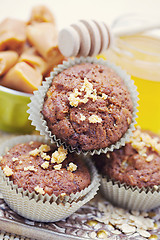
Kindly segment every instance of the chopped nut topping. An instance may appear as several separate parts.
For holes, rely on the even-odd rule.
[[[92,83],[89,82],[85,76],[83,85],[80,90],[82,92],[86,90],[91,91],[93,90],[93,86]]]
[[[31,145],[35,142],[31,141],[30,140],[29,145]]]
[[[75,164],[71,162],[70,164],[69,162],[69,167],[68,165],[67,170],[72,172],[77,170],[77,165],[75,165]]]
[[[47,169],[49,167],[49,163],[50,162],[46,161],[42,164],[41,163],[41,167],[44,169]]]
[[[36,172],[38,170],[34,168],[36,167],[32,166],[27,166],[29,167],[24,167],[24,171],[28,171],[28,170]]]
[[[79,102],[80,102],[80,98],[79,97],[75,97],[75,93],[73,92],[74,93],[70,93],[69,100],[71,106],[76,107],[77,107]]]
[[[45,153],[41,153],[41,157],[45,160],[49,161],[50,160],[50,156]]]
[[[39,185],[37,185],[34,189],[37,193],[44,194],[45,194],[45,190],[44,192],[43,188],[39,187]]]
[[[1,157],[0,155],[0,162],[3,158],[2,155]]]
[[[98,97],[96,89],[93,89],[93,84],[90,82],[89,82],[87,78],[84,78],[84,82],[83,85],[79,91],[76,87],[72,93],[70,93],[68,100],[69,98],[69,102],[71,106],[76,107],[77,107],[80,102],[86,104],[88,101],[90,97],[94,103],[98,98]],[[102,93],[102,97],[101,98],[105,100],[108,96],[104,93]],[[81,95],[82,97],[82,92],[85,92],[85,96],[84,94],[83,98],[80,98]]]
[[[85,121],[86,117],[84,115],[80,113],[80,119],[81,121]]]
[[[45,144],[43,144],[39,147],[39,151],[42,152],[47,152],[51,150],[50,146]]]
[[[147,156],[146,153],[148,147],[149,147],[154,151],[155,151],[160,154],[160,147],[159,138],[155,137],[151,137],[148,133],[144,132],[141,132],[139,128],[133,133],[133,136],[131,137],[129,142],[130,142],[133,148],[137,150],[139,154],[145,157]],[[151,158],[152,160],[152,157],[149,157],[149,162]]]
[[[12,157],[12,161],[14,162],[19,160],[18,157]]]
[[[19,164],[22,164],[22,160],[21,161],[20,159]]]
[[[33,150],[28,153],[32,156],[38,156],[40,154],[43,159],[46,160],[50,160],[50,156],[45,154],[45,152],[47,152],[51,150],[50,148],[51,147],[45,144],[42,144],[40,147]]]
[[[102,121],[102,120],[99,116],[95,115],[92,115],[88,118],[90,123],[101,123]]]
[[[69,100],[71,106],[77,107],[79,102],[85,103],[84,104],[88,102],[89,99],[88,98],[92,99],[93,102],[97,100],[97,94],[96,89],[93,89],[93,84],[88,81],[87,78],[84,78],[84,82],[82,88],[81,86],[80,92],[78,89],[74,89],[73,93],[70,93]],[[80,98],[78,97],[82,95],[82,92],[85,92],[85,96],[84,94],[83,98]]]
[[[32,156],[38,156],[40,151],[39,152],[39,148],[38,150],[37,148],[33,150],[28,153]]]
[[[6,165],[3,170],[4,174],[8,177],[12,175],[13,173],[12,169],[10,168]]]
[[[62,164],[57,164],[59,165],[54,165],[54,169],[56,170],[60,170],[62,166]]]
[[[67,153],[68,153],[66,149],[65,150],[63,146],[60,146],[58,149],[58,151],[56,151],[52,154],[51,163],[58,163],[58,164],[63,162],[66,158],[67,157]]]

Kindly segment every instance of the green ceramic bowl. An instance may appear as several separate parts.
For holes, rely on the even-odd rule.
[[[2,86],[0,86],[0,130],[7,131],[5,132],[20,133],[31,133],[34,129],[34,128],[31,124],[30,120],[28,120],[28,116],[29,116],[27,112],[28,108],[27,104],[30,102],[30,98],[33,94],[29,94],[10,89]]]

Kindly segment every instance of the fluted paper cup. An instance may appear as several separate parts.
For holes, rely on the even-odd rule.
[[[159,206],[160,206],[160,186],[151,187],[145,188],[141,188],[129,186],[124,183],[123,184],[117,181],[112,180],[108,178],[106,177],[108,176],[101,176],[101,184],[100,188],[101,192],[106,199],[115,205],[129,210],[136,210],[147,211],[155,208]]]
[[[28,112],[30,116],[29,115],[29,119],[33,122],[32,123],[40,133],[40,134],[45,136],[49,139],[50,139],[52,143],[54,142],[59,146],[63,144],[65,148],[66,148],[71,152],[75,152],[79,154],[82,153],[86,155],[89,154],[91,155],[105,153],[109,151],[113,151],[114,149],[118,149],[122,146],[124,146],[126,142],[127,142],[135,129],[134,125],[136,124],[137,111],[137,107],[138,95],[136,86],[134,85],[134,81],[130,79],[130,76],[123,70],[120,67],[116,66],[112,63],[105,61],[102,59],[93,58],[89,57],[85,58],[83,57],[79,57],[81,58],[69,59],[68,61],[64,61],[63,64],[59,65],[55,68],[53,72],[50,73],[50,77],[46,78],[46,81],[44,81],[42,86],[39,87],[38,91],[35,91],[33,96],[31,98],[31,102],[32,103],[28,104],[29,108]],[[112,144],[108,147],[99,149],[95,149],[90,151],[82,151],[69,145],[68,145],[60,139],[57,138],[50,130],[47,125],[47,123],[41,111],[42,111],[43,106],[45,97],[48,90],[51,85],[52,81],[56,75],[68,68],[81,63],[87,63],[85,62],[91,63],[95,63],[104,65],[109,67],[113,69],[123,80],[131,96],[132,102],[133,102],[133,106],[132,121],[128,129],[124,135],[114,144]]]
[[[9,206],[13,210],[20,215],[31,220],[43,222],[52,222],[61,220],[66,218],[77,210],[83,205],[93,198],[97,192],[99,188],[100,182],[98,174],[96,169],[88,157],[84,159],[88,167],[91,175],[91,184],[86,188],[81,191],[74,194],[70,194],[69,196],[55,196],[53,193],[50,197],[48,194],[43,195],[41,194],[37,194],[34,192],[30,193],[28,190],[24,191],[23,188],[20,188],[11,181],[10,182],[9,177],[6,177],[0,168],[0,190],[3,195],[5,201]],[[21,136],[13,138],[9,140],[0,146],[0,155],[3,156],[7,150],[20,143],[24,143],[32,141],[39,141],[44,143],[48,143],[48,140],[45,140],[44,137],[35,135],[24,135],[26,136]]]

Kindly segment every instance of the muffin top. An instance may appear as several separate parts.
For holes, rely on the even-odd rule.
[[[91,181],[89,170],[80,157],[75,154],[68,154],[66,150],[62,146],[57,149],[55,147],[51,146],[38,142],[32,142],[21,144],[16,145],[7,152],[1,159],[0,165],[5,175],[10,178],[10,180],[20,188],[22,188],[31,192],[36,191],[34,192],[43,194],[47,193],[49,195],[55,194],[56,196],[63,195],[69,195],[73,193],[79,192],[90,185]]]
[[[151,187],[155,186],[160,185],[160,137],[150,132],[144,131],[139,130],[141,129],[136,129],[136,130],[128,143],[122,148],[106,154],[102,154],[99,156],[92,156],[99,171],[103,175],[107,175],[111,179],[113,179],[122,183],[126,183],[127,185],[134,186],[138,186],[139,188],[146,187]]]
[[[73,148],[86,151],[103,148],[107,147],[115,143],[124,135],[132,121],[133,105],[130,94],[120,76],[112,69],[104,65],[93,63],[84,63],[75,65],[67,69],[55,76],[45,98],[42,113],[52,134],[56,135],[57,139],[61,139],[65,143]]]

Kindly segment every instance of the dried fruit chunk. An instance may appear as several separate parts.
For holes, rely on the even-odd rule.
[[[21,63],[17,63],[13,68],[11,68],[8,72],[3,78],[1,82],[1,84],[7,87],[12,88],[17,90],[22,91],[29,93],[31,93],[38,88],[41,84],[42,79],[42,75],[41,74],[26,63],[24,62],[19,62]]]
[[[6,19],[0,23],[0,50],[13,50],[20,51],[22,48],[26,40],[26,23],[23,21],[15,19],[8,18]]]
[[[27,37],[29,41],[36,49],[39,53],[41,55],[46,59],[51,58],[54,56],[55,56],[54,49],[56,48],[57,44],[57,32],[55,26],[51,23],[47,23],[43,22],[45,23],[39,23],[32,25],[27,26]]]
[[[29,23],[42,22],[50,22],[55,23],[55,20],[52,13],[51,12],[46,6],[40,5],[39,6],[35,6],[32,10],[31,12],[31,16],[29,22]]]
[[[15,65],[18,59],[18,54],[14,51],[4,51],[0,52],[0,76],[1,76],[6,73],[9,69]]]
[[[47,63],[39,56],[35,54],[25,53],[23,53],[20,57],[19,62],[25,62],[30,65],[42,74],[46,73],[47,69]]]

